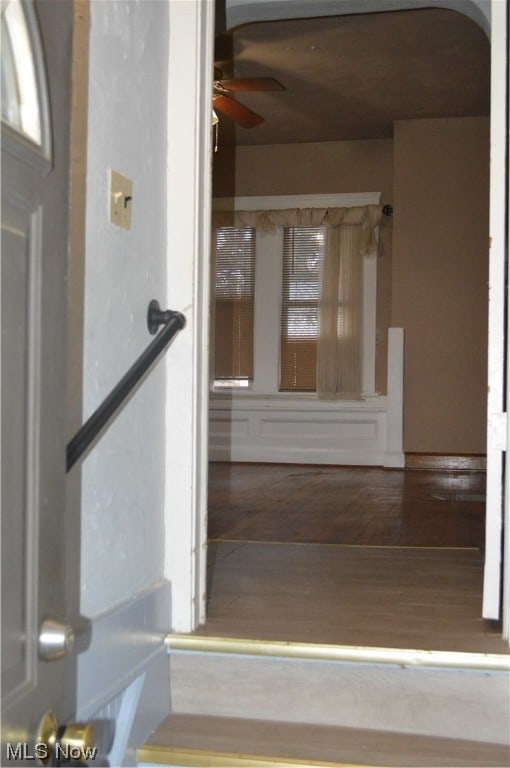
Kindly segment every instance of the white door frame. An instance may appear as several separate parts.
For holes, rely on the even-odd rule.
[[[194,2],[169,2],[170,22],[168,117],[168,168],[167,187],[168,209],[168,306],[186,314],[187,323],[170,355],[166,357],[167,373],[166,523],[165,574],[172,584],[172,630],[186,632],[205,621],[206,581],[208,431],[209,264],[212,157],[211,106],[213,76],[214,0],[194,0]]]
[[[503,544],[504,557],[503,562],[502,587],[503,591],[502,602],[502,623],[503,637],[510,643],[510,472],[507,465],[504,493],[504,523],[505,529]],[[508,261],[510,251],[510,229],[508,223],[510,219],[510,196],[508,192],[510,181],[509,125],[506,125],[506,158],[507,162],[506,193],[508,207],[507,211],[506,256]],[[509,395],[508,384],[510,373],[510,307],[507,300],[506,334],[507,368],[507,400]],[[504,54],[504,66],[501,73],[501,80],[504,76],[503,72],[507,74],[510,64],[510,43],[507,37],[506,50]],[[506,445],[505,447],[507,458],[510,454],[510,426],[507,419]],[[507,106],[506,115],[508,120],[510,105],[510,95],[507,84],[506,102]],[[507,16],[510,11],[507,2]],[[507,34],[508,36],[508,17],[507,19]]]
[[[488,377],[487,432],[487,481],[486,530],[483,617],[491,619],[498,619],[503,605],[504,635],[508,638],[508,576],[505,583],[503,601],[501,593],[501,535],[503,519],[503,507],[505,505],[508,531],[508,479],[503,490],[503,463],[508,441],[505,407],[504,373],[505,359],[505,283],[506,234],[505,215],[507,177],[506,158],[507,133],[506,114],[507,4],[506,0],[492,0],[491,67],[491,146],[490,169],[490,222],[489,305]],[[508,562],[505,569],[508,574]]]
[[[505,167],[506,156],[506,176],[503,184],[493,193],[499,204],[503,204],[506,198],[507,205],[506,216],[506,231],[504,231],[504,241],[501,245],[502,249],[502,259],[506,259],[507,269],[510,252],[510,206],[509,185],[510,181],[509,130],[508,119],[510,104],[507,75],[510,63],[509,18],[510,8],[507,0],[503,4],[505,8],[505,25],[501,24],[501,29],[498,35],[501,47],[499,65],[497,75],[498,91],[504,106],[495,133],[500,139],[499,150],[501,154],[495,159],[494,163]],[[502,609],[501,613],[503,637],[510,643],[510,469],[507,464],[503,497],[503,520],[504,536],[502,544],[503,557],[502,572]],[[510,309],[507,292],[507,315],[504,319],[506,334],[506,402],[509,396],[510,356]],[[507,413],[505,417],[506,427],[506,437],[504,449],[507,457],[507,463],[510,455],[510,424],[509,426]],[[502,229],[505,221],[505,212],[503,208],[499,224]],[[508,402],[504,403],[508,411]],[[496,24],[493,24],[494,33]],[[493,192],[491,189],[491,202]],[[494,7],[495,0],[491,3]]]
[[[187,343],[181,354],[189,356],[185,379],[173,385],[170,361],[167,424],[167,511],[166,574],[173,584],[173,630],[189,631],[205,620],[206,578],[208,370],[209,234],[211,187],[211,138],[207,116],[210,109],[210,83],[212,79],[213,1],[201,3],[171,3],[171,33],[169,87],[169,152],[168,199],[169,307],[174,293],[179,291],[172,279],[176,259],[181,259],[192,272],[192,288],[189,294]],[[490,319],[489,361],[487,511],[492,529],[501,531],[501,472],[503,452],[510,443],[510,435],[503,409],[503,323],[504,289],[501,277],[505,259],[506,143],[506,88],[505,77],[507,58],[506,26],[507,0],[492,0],[490,22],[488,18],[489,3],[482,0],[442,0],[437,6],[453,8],[473,18],[491,36],[492,66],[490,228],[491,313]],[[311,15],[310,2],[292,3],[294,13],[289,13],[289,4],[238,0],[227,0],[227,26],[249,21]],[[486,574],[483,616],[497,616],[500,600],[493,587],[500,563],[497,534],[487,542],[489,547],[487,559],[493,563]],[[504,497],[506,524],[506,554],[504,562],[503,635],[509,636],[510,565],[508,561],[510,480],[507,475]],[[189,109],[176,120],[172,112],[172,93],[175,88],[189,91]],[[328,4],[329,13],[353,13],[358,0],[339,0],[333,12]],[[195,242],[194,253],[179,253],[179,228],[185,226],[187,235],[184,241]],[[180,178],[180,157],[197,169],[193,178]],[[413,7],[435,4],[411,0]],[[171,78],[177,69],[181,76],[178,84]],[[377,9],[367,1],[362,8],[368,11]],[[411,3],[407,0],[400,7],[408,9]],[[172,470],[179,467],[183,470],[177,474]]]

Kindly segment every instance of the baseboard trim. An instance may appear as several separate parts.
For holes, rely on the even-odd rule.
[[[171,603],[171,584],[166,581],[160,581],[134,597],[92,620],[92,640],[86,652],[78,656],[77,711],[80,719],[90,719],[99,710],[123,691],[140,675],[144,673],[164,650],[163,638],[171,623],[170,607]],[[137,638],[137,643],[126,642],[126,638]]]
[[[445,454],[405,452],[405,469],[422,470],[479,471],[486,471],[486,454]]]
[[[87,650],[78,655],[77,684],[77,719],[85,721],[93,719],[115,721],[115,735],[105,764],[114,766],[135,765],[136,750],[168,713],[171,705],[169,668],[163,638],[171,623],[171,584],[163,579],[130,599],[91,620],[91,641]]]

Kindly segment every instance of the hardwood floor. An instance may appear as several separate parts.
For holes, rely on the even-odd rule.
[[[363,547],[353,546],[238,542],[210,542],[208,558],[209,581],[207,622],[195,632],[200,635],[305,643],[508,654],[508,645],[501,639],[499,626],[481,619],[482,559],[478,549]]]
[[[485,472],[387,470],[380,468],[364,468],[277,464],[253,464],[211,463],[209,471],[209,539],[399,546],[470,547],[483,548],[485,515]]]
[[[501,638],[498,624],[481,619],[483,556],[485,474],[481,472],[408,471],[372,468],[214,463],[210,465],[209,492],[208,622],[197,631],[202,635],[334,644],[479,652],[508,653],[508,646]]]

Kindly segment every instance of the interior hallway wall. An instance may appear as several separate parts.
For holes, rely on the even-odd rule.
[[[394,126],[394,200],[392,324],[405,328],[405,371],[404,448],[405,452],[466,453],[486,453],[487,342],[489,222],[489,119],[482,117],[400,121]]]
[[[84,419],[88,418],[151,340],[146,324],[147,305],[152,298],[166,301],[166,165],[167,151],[168,3],[151,0],[140,2],[111,1],[107,3],[91,3],[87,185],[84,368]],[[164,565],[164,530],[165,368],[162,364],[154,370],[83,464],[82,521],[82,613],[92,617],[126,600],[162,578]],[[109,171],[110,167],[133,180],[132,223],[130,232],[109,223]]]

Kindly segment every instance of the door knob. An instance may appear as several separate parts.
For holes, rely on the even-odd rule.
[[[74,632],[72,627],[66,622],[52,618],[46,618],[42,623],[39,633],[38,644],[39,655],[41,659],[48,661],[56,660],[65,656],[71,651],[74,643]]]
[[[92,724],[86,723],[75,723],[67,725],[59,726],[55,714],[51,710],[43,716],[38,731],[36,754],[42,765],[53,765],[64,766],[69,764],[87,766],[89,760],[93,760],[97,755],[99,749],[96,745],[95,730]]]

